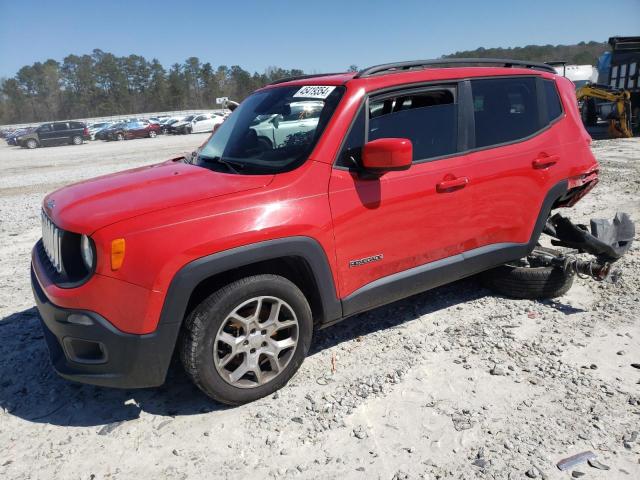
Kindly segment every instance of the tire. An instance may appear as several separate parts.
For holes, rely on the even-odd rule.
[[[594,98],[588,98],[584,100],[582,107],[581,114],[583,122],[586,126],[597,126],[597,116],[596,103]]]
[[[149,138],[155,138],[157,135],[156,131],[152,130],[150,130],[149,133]]]
[[[185,129],[183,131],[184,134],[191,134],[192,132],[192,128],[190,127],[185,127]]]
[[[34,149],[38,147],[38,144],[36,140],[34,139],[29,139],[29,141],[28,139],[25,145],[27,149]]]
[[[123,134],[122,133],[118,133],[116,137],[116,140],[119,141],[123,141],[125,139]]]
[[[76,136],[72,137],[72,144],[75,145],[81,145],[83,142],[83,140],[81,136]]]
[[[520,299],[542,299],[559,297],[568,292],[573,284],[574,276],[573,272],[566,272],[560,268],[543,266],[538,267],[520,266],[513,264],[506,264],[482,273],[480,278],[483,285],[497,293],[508,297]]]
[[[194,308],[185,320],[179,344],[180,358],[187,374],[196,386],[213,399],[229,405],[239,405],[253,401],[273,393],[285,385],[299,368],[308,352],[312,337],[313,325],[311,310],[306,298],[296,285],[281,276],[266,274],[240,279],[216,291]],[[274,353],[267,355],[272,345],[289,345]],[[276,302],[281,302],[274,324],[271,318]],[[274,369],[272,361],[276,361],[277,369]],[[256,312],[260,312],[259,319],[255,318]]]

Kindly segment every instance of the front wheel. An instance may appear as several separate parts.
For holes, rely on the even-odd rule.
[[[123,134],[122,133],[118,133],[116,138],[118,142],[119,141],[123,141],[125,139]]]
[[[299,368],[309,350],[313,326],[311,310],[306,299],[298,287],[284,277],[266,274],[243,278],[218,290],[198,305],[185,320],[180,345],[180,356],[187,374],[202,391],[215,400],[232,405],[237,405],[253,401],[272,393],[284,386]]]
[[[29,149],[33,149],[37,148],[38,144],[36,140],[32,139],[29,139],[26,143],[26,147]]]
[[[155,138],[156,136],[157,135],[155,130],[151,130],[150,132],[149,130],[149,137],[151,138]]]

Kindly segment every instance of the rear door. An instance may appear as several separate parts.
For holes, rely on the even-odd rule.
[[[563,161],[562,140],[555,129],[548,127],[563,114],[556,93],[554,104],[550,104],[551,113],[547,112],[546,102],[549,86],[555,94],[555,85],[553,81],[534,76],[507,77],[470,80],[471,95],[475,128],[473,143],[475,148],[468,156],[469,170],[472,177],[472,188],[468,189],[473,207],[473,216],[469,219],[471,227],[474,231],[473,239],[468,246],[472,248],[493,244],[513,243],[522,244],[529,242],[546,194],[560,180],[558,168]]]
[[[459,103],[458,84],[452,83],[370,97],[364,105],[351,128],[331,177],[329,195],[334,227],[341,296],[346,297],[370,282],[459,253],[473,243],[473,230],[468,227],[473,208],[467,186],[469,174],[466,155],[458,153],[465,149],[464,135],[457,135],[463,126]],[[414,160],[411,168],[405,171],[388,172],[377,178],[364,175],[359,166],[363,143],[380,138],[407,138],[412,141]]]

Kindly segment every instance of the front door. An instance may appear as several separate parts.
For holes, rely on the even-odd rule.
[[[351,129],[330,180],[329,197],[333,217],[341,297],[347,297],[367,284],[379,279],[462,252],[473,239],[468,225],[473,214],[468,185],[467,156],[458,153],[462,148],[458,139],[459,123],[458,88],[456,83],[398,92],[370,98],[361,110]],[[361,150],[365,142],[380,138],[409,138],[413,145],[413,164],[409,170],[396,172],[389,172],[377,178],[366,177],[359,167]]]

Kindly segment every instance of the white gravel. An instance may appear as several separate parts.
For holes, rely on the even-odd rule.
[[[472,278],[363,314],[316,334],[313,351],[291,383],[272,397],[238,408],[226,408],[211,402],[188,382],[178,366],[173,367],[164,388],[124,391],[73,384],[56,377],[50,366],[29,287],[29,250],[39,236],[39,212],[42,195],[64,184],[101,174],[163,160],[193,149],[206,138],[205,134],[41,149],[30,151],[0,145],[0,479],[197,478],[289,478],[316,479],[571,478],[571,472],[560,472],[555,465],[562,458],[591,449],[610,470],[598,470],[585,464],[574,468],[588,479],[640,479],[640,370],[630,366],[640,362],[640,242],[618,265],[624,276],[618,284],[578,280],[568,294],[552,302],[518,301],[495,297]],[[617,209],[628,211],[636,220],[640,219],[640,139],[595,142],[593,148],[602,166],[600,185],[567,214],[585,223],[591,216],[611,218]]]

